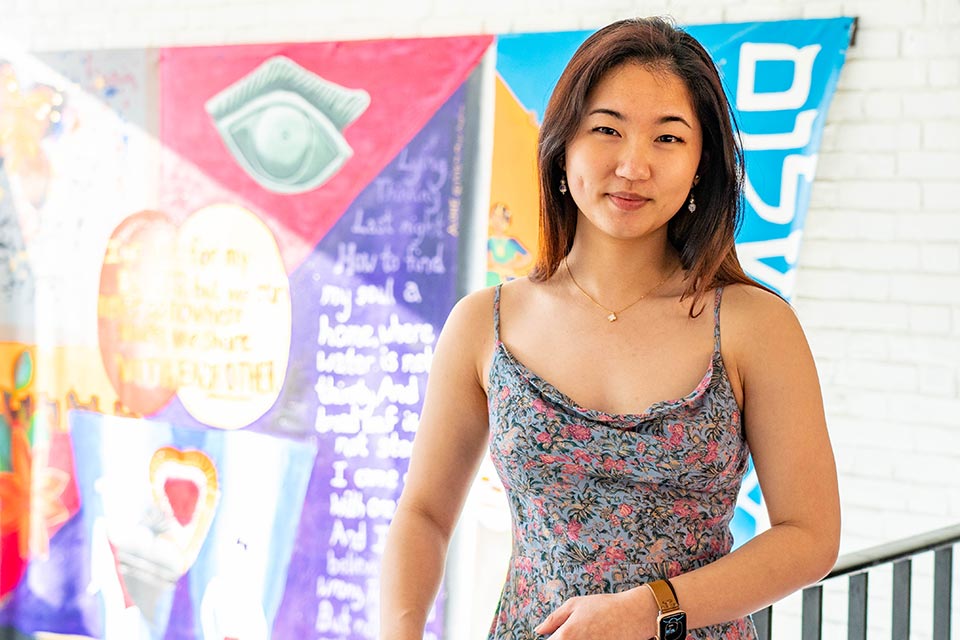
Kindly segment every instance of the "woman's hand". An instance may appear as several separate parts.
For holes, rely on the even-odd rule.
[[[552,634],[550,640],[647,640],[655,635],[655,623],[658,611],[652,595],[646,587],[642,586],[624,592],[573,597],[567,600],[534,629],[540,635]]]

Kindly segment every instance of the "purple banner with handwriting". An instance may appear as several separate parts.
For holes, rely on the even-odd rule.
[[[385,534],[402,487],[436,339],[456,296],[457,225],[460,202],[465,115],[464,90],[460,89],[357,199],[296,272],[290,275],[293,309],[293,336],[287,389],[298,396],[299,403],[284,403],[292,413],[285,422],[280,415],[276,426],[311,429],[318,440],[318,458],[305,503],[285,593],[273,634],[279,638],[375,638],[378,625],[379,566]],[[433,615],[427,637],[441,637],[441,615]]]

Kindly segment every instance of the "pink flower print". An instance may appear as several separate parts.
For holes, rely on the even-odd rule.
[[[646,446],[645,442],[641,441],[639,441],[636,446],[636,453],[639,455],[643,455],[645,451]]]
[[[595,562],[591,562],[584,565],[584,572],[589,575],[593,578],[594,582],[602,582],[603,578],[602,571],[603,573],[603,567],[599,563]]]
[[[567,528],[567,535],[571,540],[576,541],[579,539],[579,535],[582,528],[582,524],[575,520],[573,520],[568,523]]]
[[[685,538],[684,542],[685,546],[689,549],[695,549],[697,545],[697,541],[695,536],[694,536],[693,532],[688,532]]]
[[[581,449],[578,449],[573,452],[573,459],[580,463],[588,464],[593,462],[595,456]]]
[[[520,557],[515,559],[515,567],[521,570],[528,572],[532,570],[532,559],[528,557]]]
[[[555,462],[563,460],[563,457],[554,455],[546,454],[541,454],[539,457],[542,463],[547,464],[552,464]]]
[[[687,499],[679,499],[674,502],[673,509],[674,514],[681,517],[688,517],[696,513],[696,504],[693,500]]]
[[[626,461],[622,459],[618,460],[613,460],[615,459],[609,457],[605,457],[602,464],[605,471],[614,471],[623,472],[625,468]]]
[[[585,470],[583,466],[578,464],[571,463],[567,463],[562,466],[562,471],[563,475],[576,476],[580,477],[585,475]]]
[[[578,441],[585,441],[590,439],[592,432],[590,428],[581,424],[574,424],[568,426],[565,428],[567,435]]]
[[[723,514],[718,515],[704,521],[704,525],[708,528],[712,528],[717,526],[724,518]]]
[[[521,575],[517,580],[517,596],[524,597],[528,587],[528,583],[525,576]]]
[[[621,548],[617,547],[608,547],[605,553],[606,559],[613,563],[623,562],[626,558],[625,552]]]
[[[541,399],[539,398],[533,400],[532,407],[536,412],[544,414],[550,421],[556,418],[556,411],[548,405]]]
[[[548,433],[544,431],[537,433],[536,441],[544,445],[549,446],[552,444],[552,436]]]
[[[703,458],[702,462],[705,464],[709,464],[713,462],[717,459],[718,445],[717,441],[709,441],[708,444],[708,451],[707,455]]]
[[[510,389],[508,386],[504,386],[503,388],[502,386],[499,396],[499,400],[503,400],[509,397],[510,393]]]
[[[634,510],[632,506],[628,504],[621,504],[618,509],[619,514],[624,517],[627,517],[632,514],[633,510]]]
[[[682,442],[683,438],[685,425],[682,423],[674,423],[669,426],[670,437],[668,442],[670,448],[678,448]]]

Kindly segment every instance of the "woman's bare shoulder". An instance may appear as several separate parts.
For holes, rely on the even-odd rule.
[[[735,284],[724,287],[721,309],[721,323],[723,340],[726,346],[734,351],[737,359],[742,362],[748,359],[764,358],[790,344],[806,346],[806,341],[797,314],[789,302],[772,292],[759,287],[743,284]]]
[[[481,331],[488,329],[492,332],[494,313],[494,303],[496,292],[496,287],[486,287],[467,294],[458,300],[449,314],[444,326],[444,332],[459,334],[465,332],[469,335],[478,336]]]
[[[785,322],[796,322],[796,314],[791,304],[775,293],[766,289],[751,285],[738,283],[725,286],[723,290],[721,311],[723,318],[731,328],[741,327],[753,331],[767,329],[767,323],[779,324]]]
[[[514,316],[518,313],[522,314],[528,309],[528,305],[535,303],[535,296],[544,289],[543,283],[535,282],[524,276],[496,286],[490,286],[471,292],[460,299],[449,314],[444,329],[445,333],[455,334],[460,337],[470,336],[482,349],[488,343],[493,343],[495,332],[495,305],[498,287],[500,290],[500,306],[507,309],[508,313]]]

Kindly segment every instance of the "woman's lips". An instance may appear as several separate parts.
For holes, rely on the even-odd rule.
[[[606,194],[616,207],[622,210],[629,211],[636,211],[642,207],[651,200],[638,194],[620,192]]]

